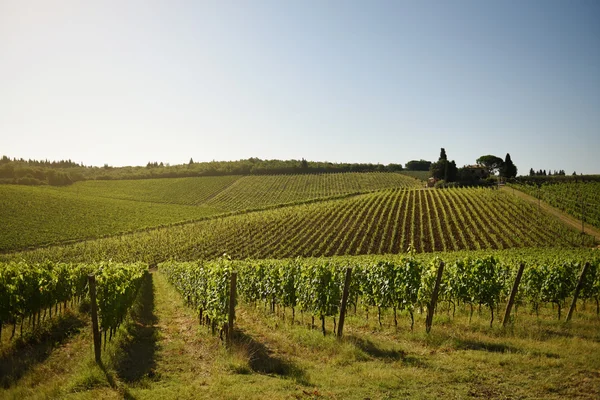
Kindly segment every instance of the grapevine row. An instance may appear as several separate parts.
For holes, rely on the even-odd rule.
[[[411,317],[411,330],[414,323],[414,310],[426,306],[430,301],[440,258],[425,262],[409,255],[394,259],[373,257],[369,260],[353,263],[331,259],[234,261],[223,258],[213,261],[180,262],[170,261],[159,264],[159,269],[168,279],[198,311],[201,318],[208,317],[214,330],[227,320],[229,289],[228,280],[234,270],[238,273],[238,293],[244,303],[256,306],[261,303],[273,313],[277,308],[290,310],[293,322],[297,310],[313,317],[321,320],[321,328],[325,334],[325,317],[333,317],[334,328],[339,311],[344,282],[344,272],[347,266],[352,265],[352,278],[349,293],[350,304],[364,306],[368,316],[369,308],[377,308],[379,324],[384,310],[393,309],[394,322],[397,326],[397,310],[407,310]],[[488,257],[447,259],[438,301],[446,302],[455,309],[457,305],[468,305],[472,316],[474,306],[483,306],[489,309],[492,324],[500,304],[507,301],[517,271],[515,259],[501,260],[493,256]],[[559,320],[565,303],[573,294],[582,263],[576,259],[564,259],[551,262],[542,259],[528,265],[523,276],[517,298],[518,305],[529,305],[536,313],[541,303],[556,304]],[[594,299],[599,313],[600,287],[600,257],[588,259],[590,264],[579,298],[583,300]]]
[[[25,320],[31,318],[35,327],[36,317],[39,324],[41,312],[47,310],[52,318],[52,310],[57,313],[60,305],[64,310],[67,302],[76,299],[80,300],[88,294],[88,276],[95,275],[97,284],[97,298],[101,327],[105,335],[108,331],[112,335],[123,319],[134,299],[143,277],[147,270],[147,265],[142,263],[124,264],[109,262],[101,262],[97,264],[75,264],[50,262],[38,263],[20,262],[0,263],[0,334],[4,325],[12,324],[11,339],[15,335],[16,325],[21,324],[21,329]]]

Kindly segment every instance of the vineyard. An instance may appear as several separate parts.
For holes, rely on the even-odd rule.
[[[63,188],[5,186],[2,198],[3,234],[14,246],[74,239],[81,241],[0,255],[0,382],[7,398],[334,398],[441,397],[451,392],[460,397],[551,398],[598,397],[598,360],[589,356],[600,350],[598,332],[600,313],[600,257],[591,236],[583,235],[508,191],[478,188],[423,189],[411,178],[391,173],[187,178],[134,181],[87,181]]]
[[[89,294],[88,279],[90,275],[95,276],[98,289],[98,302],[100,324],[106,341],[107,332],[112,336],[125,317],[128,309],[131,305],[148,266],[142,263],[130,264],[121,264],[109,262],[103,262],[96,264],[75,264],[48,262],[38,264],[30,264],[19,262],[0,263],[0,340],[4,326],[12,325],[10,339],[14,338],[18,325],[22,337],[24,325],[28,325],[33,329],[41,322],[42,316],[52,318],[53,309],[55,315],[66,309],[68,302],[80,302]]]
[[[362,306],[368,318],[370,307],[377,310],[378,324],[382,324],[382,313],[392,308],[394,325],[398,327],[397,312],[406,310],[410,316],[413,330],[415,310],[425,308],[430,303],[437,272],[442,259],[435,258],[426,264],[411,256],[392,260],[374,257],[368,262],[336,262],[328,259],[279,261],[273,260],[232,262],[225,259],[208,262],[167,262],[159,264],[159,269],[199,313],[201,322],[205,317],[210,324],[221,326],[226,322],[229,310],[229,281],[234,270],[238,276],[238,292],[242,301],[250,305],[265,304],[265,308],[275,313],[275,308],[288,309],[294,322],[296,308],[312,317],[321,319],[321,331],[325,334],[325,317],[333,317],[333,332],[339,315],[346,268],[352,266],[348,303],[356,309]],[[490,327],[495,319],[494,311],[507,302],[518,268],[514,258],[501,259],[490,257],[457,259],[446,263],[438,301],[450,304],[455,314],[457,306],[469,306],[471,318],[475,306],[485,306],[490,312]],[[543,304],[553,303],[557,308],[557,318],[561,320],[561,310],[573,295],[583,263],[572,259],[559,259],[547,263],[536,260],[525,269],[516,301],[521,306],[529,308],[537,313]],[[596,257],[585,261],[590,263],[579,297],[582,301],[589,300],[596,302],[596,313],[600,316],[600,258]]]
[[[73,240],[89,239],[131,231],[154,226],[193,220],[212,215],[214,211],[206,207],[192,207],[147,203],[85,196],[74,193],[63,193],[48,187],[31,187],[12,185],[0,185],[0,251],[21,249],[33,246],[53,244]]]
[[[68,260],[74,262],[91,262],[109,259],[121,262],[134,262],[139,260],[154,263],[169,259],[183,260],[210,259],[226,253],[235,259],[252,258],[277,258],[372,254],[402,254],[410,247],[418,252],[519,248],[532,247],[579,247],[593,244],[593,237],[582,236],[559,221],[539,211],[536,207],[508,193],[489,189],[470,189],[439,190],[387,190],[343,199],[238,215],[74,244],[3,255],[1,259],[24,259],[35,262],[51,259]]]
[[[295,175],[249,176],[241,178],[230,186],[207,201],[205,205],[229,211],[233,211],[262,208],[280,204],[290,204],[309,200],[332,197],[392,188],[413,188],[420,187],[421,183],[415,179],[399,173],[341,173],[343,174]]]
[[[203,204],[210,198],[216,195],[241,178],[240,176],[222,176],[216,177],[176,178],[125,180],[94,180],[79,182],[68,186],[54,189],[58,191],[85,195],[93,197],[102,197],[143,202],[199,206]]]
[[[421,186],[419,181],[406,175],[397,173],[332,173],[326,174],[240,176],[201,177],[162,179],[125,180],[105,181],[87,181],[56,189],[58,191],[85,195],[93,197],[101,197],[146,202],[184,205],[205,206],[223,212],[258,209],[276,205],[296,203],[305,201],[392,188],[415,188]]]
[[[517,184],[512,185],[517,189],[520,190],[557,208],[568,213],[578,219],[584,219],[584,221],[600,229],[600,182],[564,182],[562,183],[546,183],[539,186],[535,185]]]
[[[259,176],[240,177],[236,176],[108,181],[87,181],[64,187],[27,187],[3,184],[0,188],[0,218],[3,228],[0,232],[0,252],[84,239],[90,239],[161,226],[202,219],[220,214],[277,206],[283,203],[298,203],[394,187],[414,187],[419,184],[415,179],[396,173],[345,173],[341,174]]]

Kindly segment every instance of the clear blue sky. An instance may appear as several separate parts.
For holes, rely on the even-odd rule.
[[[600,1],[379,1],[100,1],[0,0],[0,155],[40,159],[70,159],[90,165],[144,165],[149,161],[180,163],[189,161],[230,160],[250,157],[344,162],[403,163],[413,159],[437,160],[441,146],[458,165],[472,164],[481,154],[510,155],[522,174],[531,167],[600,174]]]

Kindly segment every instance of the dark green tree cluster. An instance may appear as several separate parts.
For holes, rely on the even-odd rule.
[[[496,173],[503,167],[504,161],[499,157],[492,155],[486,155],[479,157],[476,161],[476,163],[481,166],[485,167],[490,175],[494,175]]]
[[[446,153],[444,148],[441,148],[440,156],[437,162],[431,164],[430,168],[431,176],[437,179],[443,180],[446,182],[455,182],[457,178],[458,173],[458,169],[454,160],[448,161]]]
[[[495,174],[499,172],[499,176],[507,178],[512,178],[516,177],[517,173],[517,168],[512,161],[509,153],[507,153],[505,159],[492,155],[486,155],[479,157],[476,161],[477,164],[486,168],[491,176]]]
[[[504,162],[500,168],[500,176],[503,177],[508,178],[512,178],[516,177],[517,173],[517,168],[512,161],[509,153],[507,153]]]
[[[406,163],[405,166],[406,170],[411,171],[429,171],[431,166],[432,162],[421,159],[422,160],[412,160]]]

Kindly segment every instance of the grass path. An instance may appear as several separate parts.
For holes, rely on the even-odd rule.
[[[543,201],[540,201],[534,197],[519,190],[514,188],[503,186],[501,190],[507,191],[535,205],[539,205],[542,210],[556,217],[566,224],[578,230],[581,230],[582,225],[581,221],[555,207],[554,207]],[[600,242],[600,229],[586,223],[584,225],[584,232],[589,235],[594,236],[597,243]]]
[[[83,355],[88,354],[90,350],[91,336],[87,322],[83,314],[68,312],[44,327],[43,331],[16,346],[4,348],[0,357],[0,376],[2,383],[0,387],[0,399],[14,399],[51,398],[60,397],[63,386],[67,385],[73,375],[75,375],[81,363]]]

